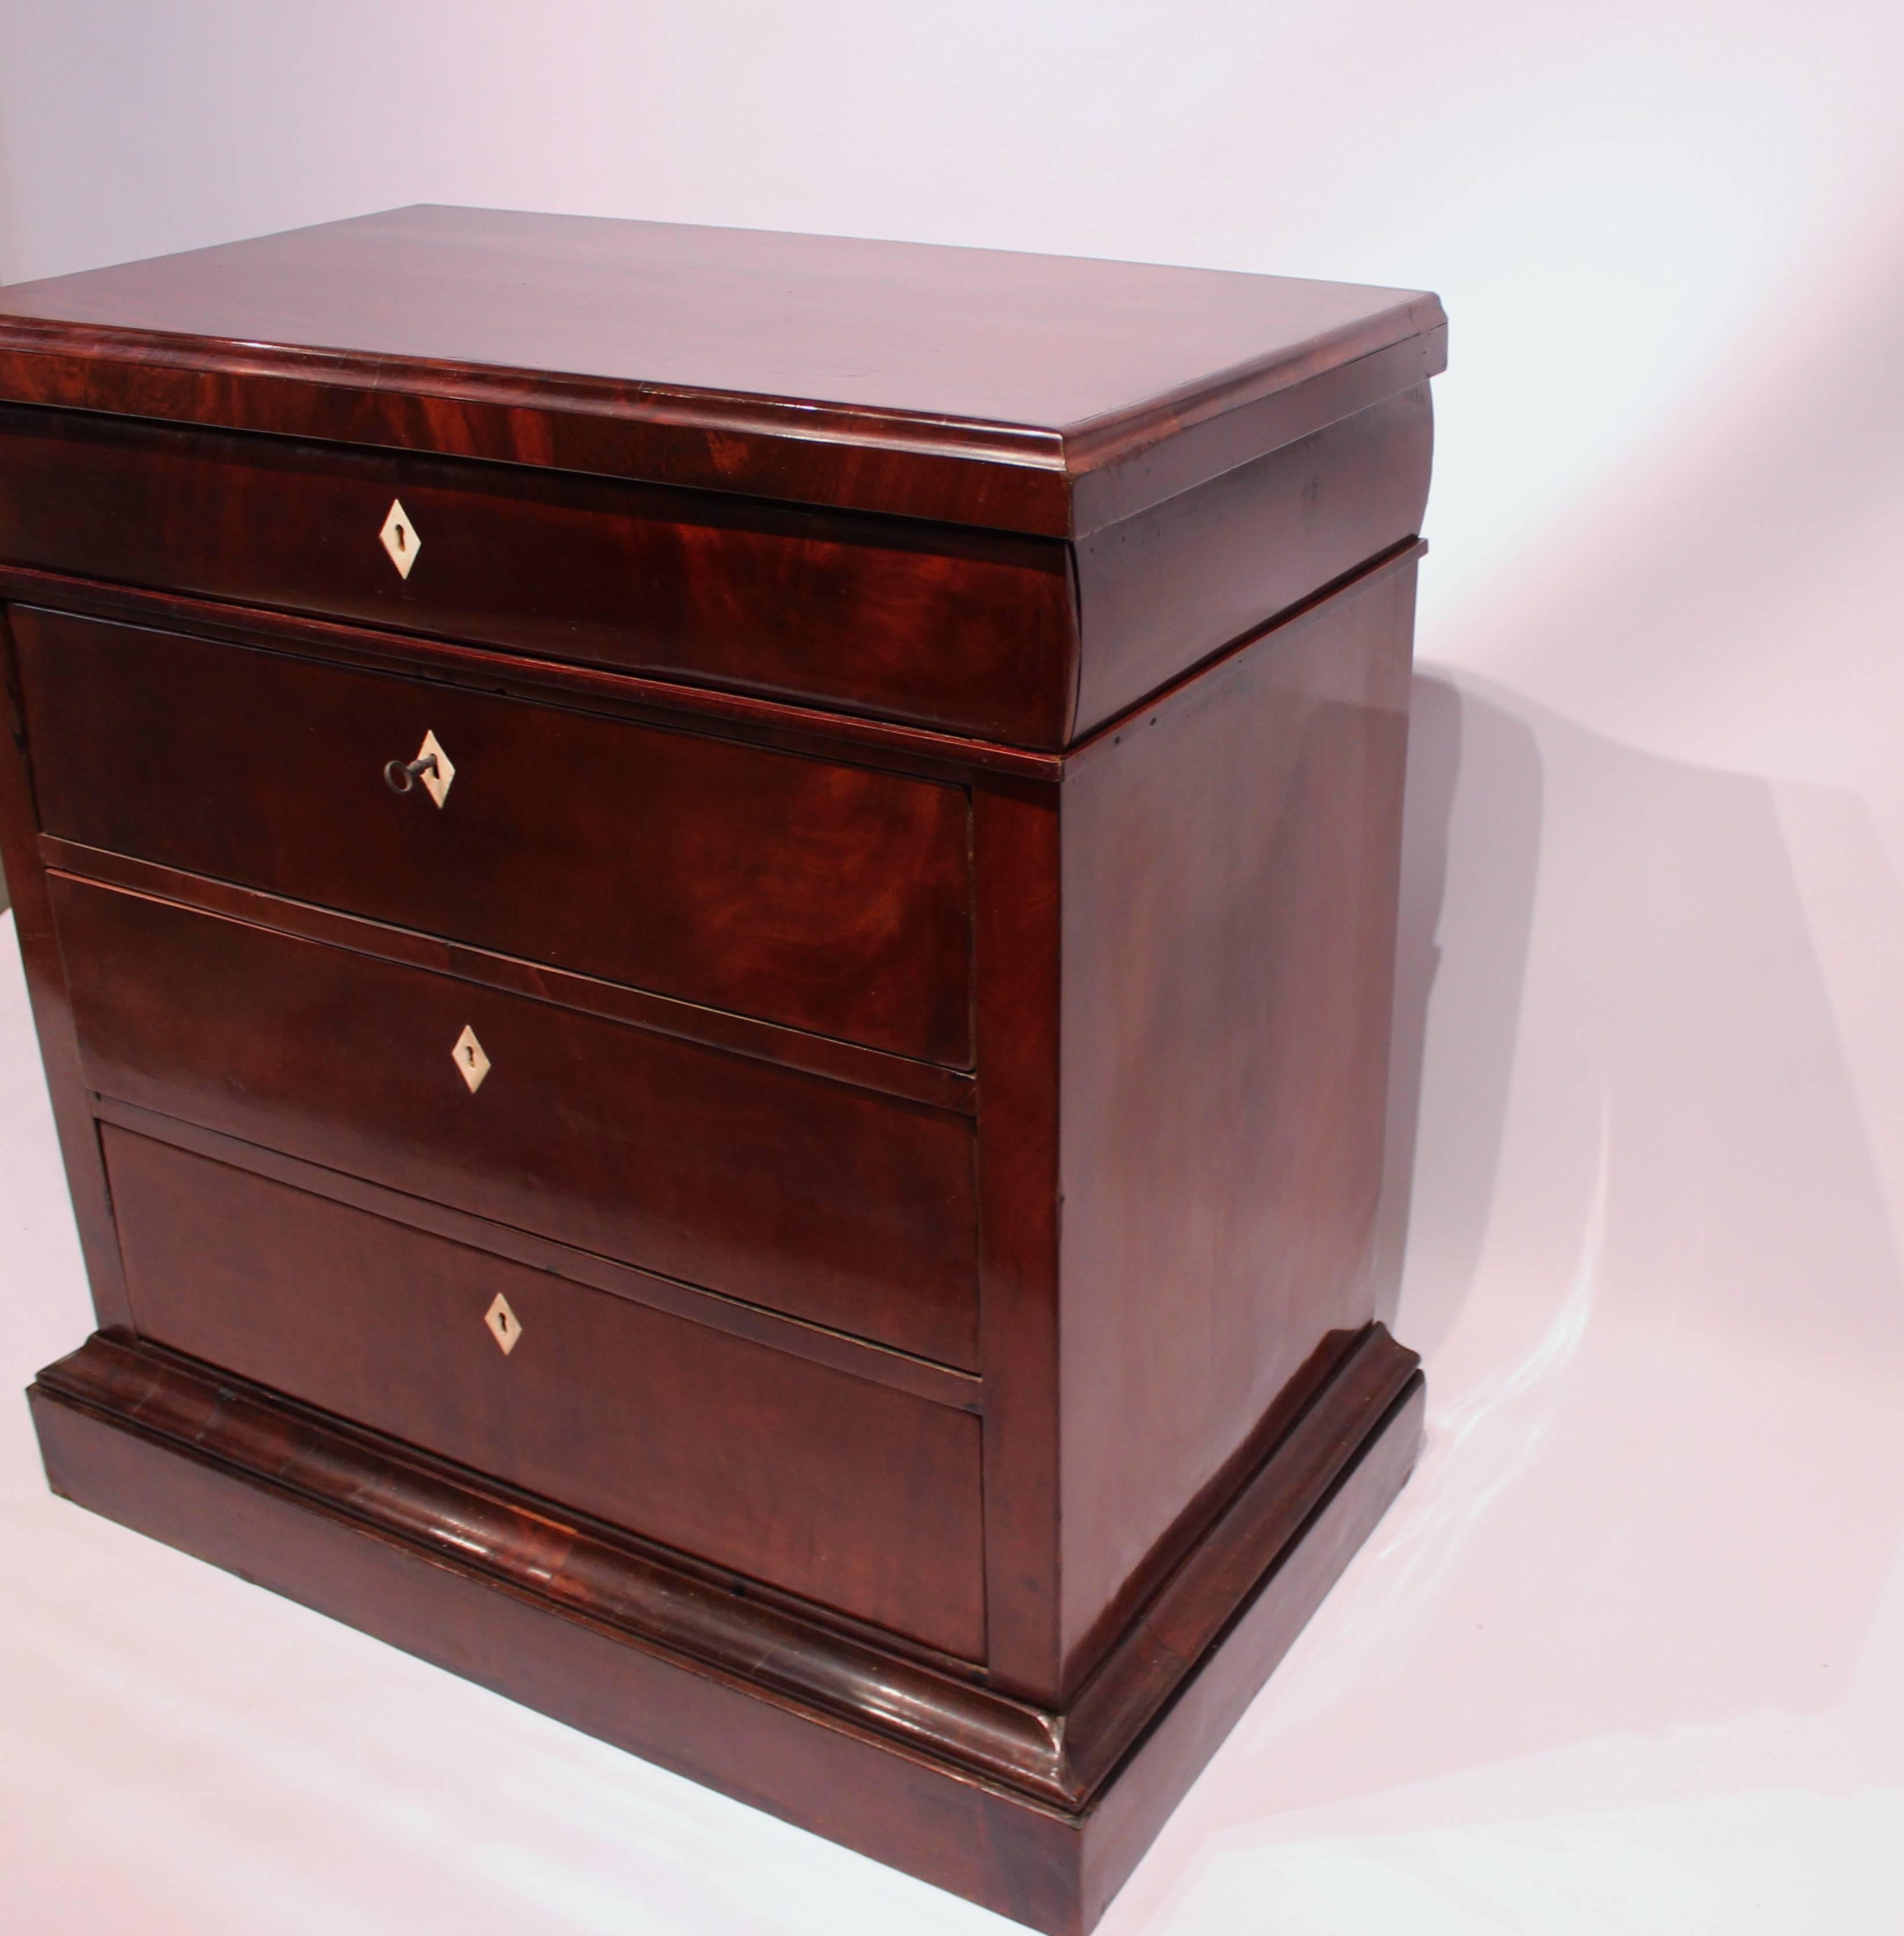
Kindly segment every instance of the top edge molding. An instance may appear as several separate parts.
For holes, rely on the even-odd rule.
[[[1125,517],[1435,374],[1446,360],[1441,304],[1424,292],[1006,252],[462,209],[415,207],[0,289],[0,401],[532,465],[1064,538]]]

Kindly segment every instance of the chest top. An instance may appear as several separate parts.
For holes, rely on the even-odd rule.
[[[813,504],[879,510],[1010,531],[1076,537],[1146,507],[1433,375],[1444,363],[1445,319],[1432,295],[1285,278],[985,250],[422,205],[0,290],[0,399],[566,468]]]

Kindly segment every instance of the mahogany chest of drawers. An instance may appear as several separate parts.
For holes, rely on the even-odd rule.
[[[1431,296],[1265,277],[637,223],[419,208],[0,292],[0,585],[5,656],[0,834],[100,1327],[31,1392],[50,1482],[65,1495],[627,1747],[1049,1931],[1087,1928],[1406,1475],[1420,1432],[1417,1364],[1374,1320],[1370,1252],[1379,1176],[1415,564],[1445,327]]]

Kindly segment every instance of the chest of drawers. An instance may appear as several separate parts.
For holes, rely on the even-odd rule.
[[[627,1747],[1049,1931],[1088,1928],[1407,1474],[1421,1415],[1417,1364],[1375,1319],[1370,1254],[1380,1172],[1414,580],[1444,325],[1432,297],[1264,277],[652,225],[419,208],[0,292],[0,585],[5,653],[0,837],[99,1323],[30,1393],[51,1484],[72,1499]]]

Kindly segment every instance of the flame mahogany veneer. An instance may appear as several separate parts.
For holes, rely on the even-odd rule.
[[[463,210],[412,209],[0,292],[0,839],[99,1323],[29,1393],[51,1483],[63,1495],[616,1742],[1058,1936],[1087,1931],[1407,1475],[1421,1429],[1418,1361],[1374,1320],[1370,1264],[1382,1141],[1415,565],[1445,325],[1432,296],[1209,271]]]

